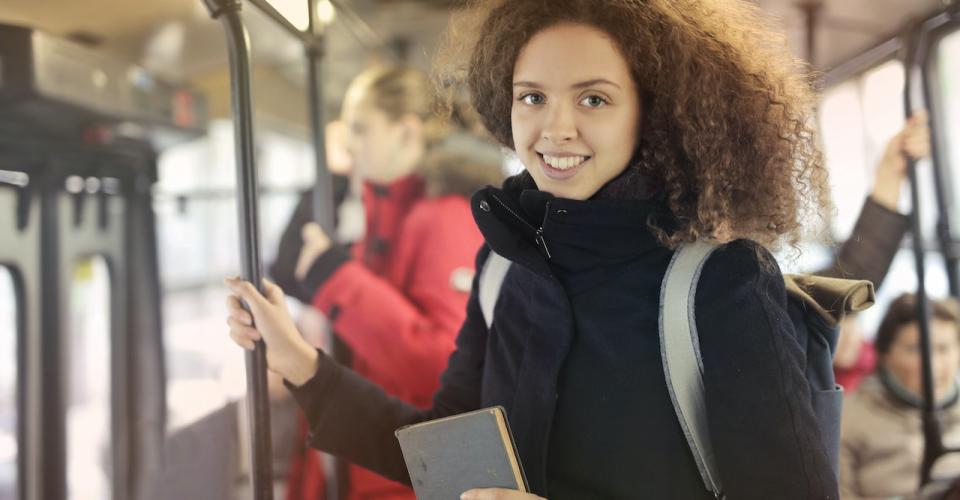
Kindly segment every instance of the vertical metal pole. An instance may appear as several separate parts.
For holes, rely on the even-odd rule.
[[[819,16],[823,6],[823,0],[805,0],[796,5],[804,13],[805,27],[805,32],[806,58],[811,67],[816,67],[817,63],[816,38]]]
[[[914,256],[917,276],[917,312],[920,334],[923,392],[922,427],[925,445],[921,469],[921,486],[930,482],[932,468],[935,462],[944,452],[939,420],[936,411],[932,359],[930,328],[930,309],[925,287],[925,265],[924,244],[920,216],[920,199],[917,181],[916,162],[907,157],[912,207],[910,218]],[[905,53],[903,58],[905,74],[904,95],[904,109],[907,117],[913,114],[912,94],[913,90],[912,79],[916,63],[916,52],[921,34],[918,26],[908,31],[908,39],[904,45]]]
[[[241,0],[204,0],[212,18],[220,18],[226,31],[232,75],[232,109],[235,128],[235,143],[238,189],[237,206],[240,224],[241,245],[240,249],[243,278],[260,288],[262,278],[259,240],[257,174],[254,162],[254,145],[251,78],[248,36],[240,16]],[[250,450],[251,474],[254,498],[258,500],[272,500],[273,496],[269,403],[267,395],[265,344],[259,340],[254,351],[246,353],[247,391],[247,406],[251,446]]]
[[[931,157],[938,215],[936,230],[937,236],[944,259],[950,295],[954,297],[960,298],[960,258],[953,240],[953,235],[951,219],[951,206],[953,198],[950,182],[951,177],[941,155],[941,150],[937,147],[938,141],[941,137],[938,133],[938,117],[941,111],[935,104],[939,101],[934,94],[936,86],[930,73],[931,60],[930,39],[929,34],[918,48],[920,53],[916,58],[921,72],[924,101],[928,105],[929,117],[929,126],[931,134]]]
[[[305,46],[308,82],[308,92],[310,112],[311,136],[314,144],[315,166],[315,181],[312,191],[313,220],[321,226],[326,234],[331,235],[335,234],[335,224],[333,196],[331,175],[327,167],[325,123],[325,106],[323,90],[323,59],[325,55],[325,36],[320,25],[316,10],[316,0],[306,0],[308,5],[308,29],[309,41]],[[341,490],[346,483],[344,479],[347,469],[346,462],[336,457],[328,456],[325,463],[328,467],[325,484],[325,500],[339,500],[346,496],[346,492]],[[343,361],[344,355],[339,348],[339,342],[331,341],[328,347],[330,355],[334,360]]]
[[[307,63],[308,91],[310,110],[311,136],[314,144],[315,164],[315,183],[312,191],[313,219],[320,224],[324,231],[329,235],[334,234],[334,209],[331,176],[326,164],[325,107],[323,94],[322,67],[325,51],[325,36],[320,30],[316,12],[316,1],[308,0],[310,42],[305,47]]]
[[[40,436],[39,460],[33,460],[31,465],[39,465],[40,480],[34,498],[61,500],[67,498],[66,425],[66,378],[63,373],[64,366],[63,323],[68,316],[69,298],[61,289],[62,275],[70,270],[61,268],[60,257],[61,248],[60,235],[61,214],[59,209],[60,193],[64,180],[56,175],[42,177],[40,221],[40,240],[41,268],[40,272],[41,308],[41,337],[46,340],[39,345],[40,384],[42,397],[40,408],[41,417],[34,427],[41,429]]]

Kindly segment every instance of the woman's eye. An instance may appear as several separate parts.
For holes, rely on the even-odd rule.
[[[608,103],[607,100],[602,97],[595,95],[591,95],[584,98],[580,103],[588,107],[594,107],[592,108],[600,107]]]
[[[538,105],[544,103],[544,97],[539,94],[526,94],[520,97],[520,99],[523,102],[530,105]]]

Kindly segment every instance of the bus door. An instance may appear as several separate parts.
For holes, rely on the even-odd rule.
[[[22,340],[15,355],[19,385],[15,477],[19,498],[29,500],[143,498],[136,489],[163,465],[164,399],[158,280],[151,189],[156,180],[157,131],[168,139],[196,135],[194,124],[203,117],[190,93],[154,80],[141,69],[109,55],[27,27],[0,25],[0,54],[7,77],[0,84],[0,203],[17,207],[0,214],[0,260],[17,294],[17,321]]]

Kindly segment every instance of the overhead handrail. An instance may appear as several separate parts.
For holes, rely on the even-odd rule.
[[[242,0],[203,0],[212,18],[220,20],[226,32],[231,72],[231,91],[238,187],[237,206],[239,219],[240,249],[242,277],[262,290],[258,212],[257,173],[255,165],[251,76],[248,34],[240,16]],[[245,355],[247,387],[247,405],[250,439],[250,458],[253,493],[255,500],[273,500],[271,437],[270,439],[270,410],[267,392],[266,363],[266,347],[262,340],[256,343],[254,351],[247,351]]]
[[[872,68],[884,61],[895,57],[904,51],[902,29],[883,37],[883,41],[846,60],[842,63],[824,72],[823,81],[824,87],[829,87],[847,80]],[[960,9],[960,3],[956,0],[948,0],[948,5],[935,10],[921,18],[934,23],[945,21],[951,17],[956,18]],[[929,31],[933,26],[927,25],[924,29]]]
[[[937,103],[936,83],[930,73],[934,46],[940,33],[956,30],[960,25],[960,17],[955,9],[948,9],[924,22],[920,30],[915,63],[921,75],[923,96],[930,114],[931,149],[932,172],[934,179],[934,189],[937,212],[936,235],[940,250],[943,255],[948,280],[949,292],[952,297],[960,298],[960,253],[953,235],[952,213],[953,191],[949,181],[950,177],[942,157],[942,151],[939,144],[942,137],[939,133],[941,109],[933,104]]]
[[[374,49],[384,46],[384,41],[370,25],[351,9],[338,0],[329,0],[337,12],[342,14],[345,27],[356,40],[367,49]],[[305,45],[310,45],[314,43],[318,32],[313,24],[305,31],[295,26],[267,0],[247,0],[253,5],[269,17],[282,28]],[[312,23],[316,21],[316,0],[305,0],[308,4],[309,19]]]
[[[930,482],[933,468],[937,460],[947,454],[960,452],[960,448],[948,448],[944,445],[940,419],[940,412],[936,407],[932,360],[932,348],[930,330],[931,309],[926,292],[924,242],[920,218],[920,200],[915,160],[907,157],[907,165],[912,207],[909,219],[912,233],[912,244],[917,277],[916,308],[920,336],[923,403],[922,412],[922,429],[924,440],[924,449],[920,472],[921,486]],[[924,79],[923,97],[929,105],[931,96],[926,68],[930,51],[931,33],[942,28],[948,22],[956,22],[956,13],[949,10],[924,22],[915,23],[905,32],[902,55],[905,73],[904,94],[904,108],[906,116],[912,116],[914,111],[914,79],[918,71]],[[938,235],[942,247],[951,240],[948,207],[941,172],[934,171],[934,176],[940,219],[938,223]],[[951,256],[945,252],[950,280],[956,279],[956,270],[950,271]],[[957,286],[954,280],[950,290]]]

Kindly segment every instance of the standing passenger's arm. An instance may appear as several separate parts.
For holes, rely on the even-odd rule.
[[[834,262],[826,269],[815,274],[831,277],[870,281],[879,289],[899,248],[900,242],[910,226],[907,216],[898,212],[899,201],[906,177],[908,159],[919,160],[930,157],[930,135],[926,111],[920,110],[911,117],[904,128],[888,142],[884,154],[877,166],[873,190],[866,200],[851,234],[837,252]]]
[[[299,386],[289,379],[287,384],[306,416],[311,429],[310,439],[313,446],[344,458],[394,480],[409,483],[409,478],[394,432],[399,427],[418,422],[479,409],[480,401],[480,386],[487,332],[476,295],[477,282],[475,278],[467,310],[467,318],[456,340],[456,349],[450,357],[432,408],[428,410],[422,410],[387,395],[379,387],[316,351],[315,373]],[[267,345],[268,364],[272,347],[299,337],[281,301],[274,303],[259,296],[252,288],[242,289],[237,285],[230,288],[248,302],[256,303],[252,313],[259,330],[250,331],[247,327],[231,330],[231,336],[241,345],[255,338],[263,338]],[[287,375],[295,372],[283,361],[277,361],[283,365],[281,374]],[[482,249],[477,261],[484,260],[488,252]],[[231,318],[238,312],[231,306]],[[271,369],[279,371],[277,366],[271,364]]]

